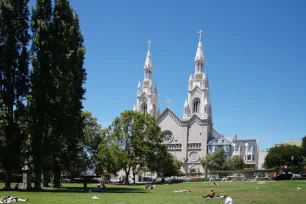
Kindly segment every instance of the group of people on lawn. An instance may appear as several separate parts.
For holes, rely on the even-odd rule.
[[[209,193],[206,195],[201,197],[204,198],[224,198],[225,200],[225,204],[233,204],[233,202],[232,198],[228,197],[228,196],[227,194],[221,195],[216,195],[213,189],[211,189]]]

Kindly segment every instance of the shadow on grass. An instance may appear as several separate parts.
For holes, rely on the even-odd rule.
[[[59,188],[55,188],[57,189],[50,188],[46,188],[39,190],[32,189],[25,191],[21,190],[15,191],[11,190],[11,192],[38,192],[59,193],[90,193],[90,191],[93,193],[134,193],[146,193],[148,192],[143,189],[138,188],[120,187],[107,187],[105,191],[103,192],[97,192],[96,189],[97,188],[87,188],[86,190],[82,187],[63,187]],[[5,191],[7,191],[8,190],[0,189],[0,192]]]

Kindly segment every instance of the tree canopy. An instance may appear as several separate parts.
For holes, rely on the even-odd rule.
[[[303,158],[300,152],[300,148],[298,146],[292,145],[284,145],[280,146],[272,147],[267,155],[265,159],[264,166],[267,168],[272,168],[281,169],[283,172],[288,173],[289,169],[288,167],[291,166],[300,166],[303,161]]]
[[[163,132],[162,132],[152,116],[132,111],[124,111],[119,118],[117,116],[111,126],[103,131],[103,138],[99,148],[97,170],[109,173],[115,173],[122,168],[126,174],[125,182],[128,183],[128,177],[131,171],[133,174],[135,183],[135,175],[145,168],[156,171],[160,175],[169,175],[170,173],[176,173],[177,168],[173,167],[172,164],[178,166],[173,157],[168,154],[165,146],[161,144],[163,137]]]

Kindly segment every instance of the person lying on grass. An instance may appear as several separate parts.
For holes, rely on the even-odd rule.
[[[215,193],[213,189],[211,189],[209,193],[206,195],[201,197],[204,198],[214,198],[215,197]]]
[[[28,201],[28,198],[24,199],[19,198],[10,196],[4,196],[0,199],[0,203],[5,203],[20,202],[24,202]]]
[[[188,193],[192,191],[188,190],[180,190],[178,191],[174,191],[172,192],[179,193],[183,193],[187,192]]]

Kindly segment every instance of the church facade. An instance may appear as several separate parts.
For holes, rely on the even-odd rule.
[[[207,145],[209,141],[220,136],[217,131],[214,131],[212,119],[212,107],[210,102],[209,89],[209,81],[205,72],[205,61],[201,37],[202,31],[200,30],[200,35],[195,57],[194,62],[194,74],[189,76],[188,85],[188,89],[187,98],[182,109],[184,111],[182,120],[169,108],[166,108],[161,114],[158,108],[158,95],[157,86],[153,91],[153,79],[152,81],[153,66],[151,56],[150,45],[151,41],[148,42],[149,46],[144,67],[144,79],[141,85],[140,81],[137,90],[137,100],[133,110],[142,112],[145,114],[150,114],[155,117],[159,126],[164,132],[164,143],[167,147],[169,152],[173,154],[177,159],[183,163],[182,170],[185,173],[203,173],[204,170],[200,162],[201,159],[207,155]]]

